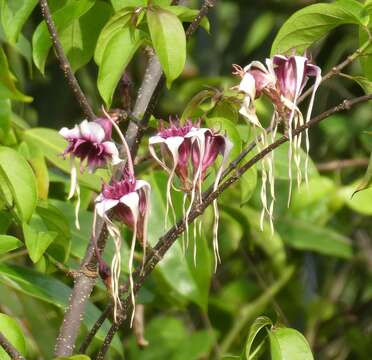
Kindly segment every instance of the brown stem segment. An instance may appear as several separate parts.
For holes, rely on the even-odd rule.
[[[289,140],[288,134],[286,134],[264,149],[239,168],[235,170],[234,174],[221,184],[216,191],[211,192],[203,197],[203,202],[193,207],[188,218],[188,224],[192,223],[198,216],[200,216],[209,205],[228,188],[237,181],[249,169],[271,152],[278,147]],[[160,238],[154,249],[153,255],[149,257],[143,271],[139,272],[135,280],[134,289],[135,295],[142,286],[145,280],[153,270],[157,264],[176,240],[185,230],[185,221],[179,221],[177,225],[169,230],[164,236]],[[367,95],[347,100],[315,117],[305,124],[293,130],[292,135],[296,136],[330,116],[336,113],[347,110],[358,104],[372,100],[372,94]],[[122,313],[118,322],[111,327],[97,356],[96,360],[103,360],[106,353],[115,334],[132,310],[132,303],[129,295],[122,303]]]
[[[65,54],[57,33],[56,26],[55,26],[47,0],[39,0],[42,13],[47,25],[48,30],[50,34],[55,52],[61,68],[75,97],[83,111],[85,115],[90,120],[94,120],[96,116],[95,115],[75,76],[73,73],[69,60]]]
[[[10,357],[11,359],[16,360],[25,360],[25,356],[24,358],[18,351],[9,341],[3,334],[4,333],[0,332],[0,344],[1,346]]]

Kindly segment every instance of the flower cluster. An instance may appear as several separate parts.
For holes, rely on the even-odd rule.
[[[214,183],[214,190],[217,189],[222,173],[232,146],[232,144],[226,136],[218,133],[208,128],[200,128],[200,122],[194,123],[188,121],[182,125],[177,122],[170,121],[170,125],[167,129],[162,126],[157,134],[149,139],[149,149],[152,156],[169,175],[166,196],[167,199],[166,220],[168,216],[169,207],[171,208],[175,219],[175,212],[172,201],[171,194],[172,187],[175,188],[174,181],[176,175],[179,180],[181,189],[184,193],[183,208],[183,217],[185,222],[187,242],[188,242],[188,219],[192,206],[202,201],[201,192],[203,180],[204,180],[208,169],[214,164],[219,154],[222,154],[222,161],[217,172]],[[215,265],[219,259],[217,236],[219,216],[216,199],[213,204],[215,214],[213,246],[216,260]],[[189,205],[187,210],[185,206],[187,198],[189,198]],[[159,147],[160,158],[155,148]]]
[[[310,120],[316,92],[321,82],[321,69],[311,63],[307,56],[292,56],[275,55],[272,59],[266,59],[265,65],[255,60],[244,68],[234,65],[234,74],[241,76],[241,81],[237,89],[245,95],[239,112],[261,133],[255,138],[259,149],[268,145],[269,140],[267,131],[263,128],[257,116],[254,101],[263,95],[270,99],[274,108],[273,118],[270,127],[272,141],[274,140],[278,125],[282,123],[288,134],[290,143],[288,155],[289,164],[288,171],[290,182],[288,203],[289,205],[291,194],[292,170],[292,156],[294,159],[297,171],[297,184],[300,185],[302,180],[300,149],[302,140],[301,133],[295,139],[292,132],[296,127],[304,124]],[[272,226],[273,202],[275,198],[274,190],[273,153],[263,161],[262,172],[263,176],[261,196],[263,204],[263,214],[267,211]],[[298,107],[299,99],[310,77],[314,76],[315,80],[305,118]],[[306,184],[308,180],[307,170],[308,166],[309,137],[307,129],[305,145],[307,154],[304,167]],[[266,196],[266,180],[270,182],[272,202],[268,210]],[[262,214],[261,225],[263,220]]]

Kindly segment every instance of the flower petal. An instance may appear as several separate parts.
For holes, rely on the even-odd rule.
[[[120,198],[119,202],[125,205],[131,210],[134,220],[135,223],[137,223],[139,210],[139,196],[137,192],[132,192],[130,193],[125,195]]]
[[[250,73],[246,73],[240,83],[239,87],[239,91],[241,91],[247,94],[252,100],[255,98],[256,92],[256,84],[255,79]]]
[[[116,165],[123,161],[119,156],[119,152],[116,146],[113,142],[109,141],[107,141],[102,144],[104,147],[105,152],[111,155],[112,159],[112,164],[115,165]]]
[[[106,212],[107,212],[114,207],[119,203],[119,200],[111,199],[103,199],[102,201],[98,202],[96,202],[95,208],[97,212],[97,213],[100,217],[105,218],[105,216]]]
[[[156,135],[149,138],[149,143],[150,145],[154,144],[163,143],[165,142],[165,139],[162,137],[158,135]]]
[[[79,125],[82,136],[87,139],[91,140],[91,141],[100,143],[104,140],[105,136],[105,132],[102,126],[97,123],[93,121],[89,122],[85,120]]]
[[[58,133],[66,139],[76,139],[81,137],[81,134],[80,129],[78,125],[75,125],[74,128],[70,129],[66,128],[68,127],[63,127]]]

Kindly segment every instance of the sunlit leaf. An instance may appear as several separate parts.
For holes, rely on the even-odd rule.
[[[13,236],[5,235],[0,235],[0,254],[3,254],[18,248],[22,246],[22,242],[20,240]]]
[[[37,196],[37,190],[35,176],[30,166],[24,158],[16,151],[10,148],[4,147],[0,147],[0,171],[7,184],[12,195],[13,200],[19,216],[23,221],[27,222],[30,218],[36,206]]]
[[[269,317],[262,316],[256,319],[251,326],[249,332],[245,347],[245,356],[247,360],[251,360],[252,359],[250,355],[251,355],[253,343],[257,336],[259,332],[265,328],[266,327],[270,327],[273,325],[271,319],[267,318]]]
[[[147,20],[153,45],[158,56],[167,80],[168,86],[181,74],[184,68],[186,59],[186,36],[181,22],[176,15],[169,11],[154,6],[147,9]]]
[[[368,15],[360,2],[353,0],[343,0],[328,4],[324,3],[316,4],[308,6],[294,13],[284,24],[279,31],[272,45],[271,51],[271,55],[280,54],[285,54],[295,49],[297,53],[301,53],[314,43],[319,40],[337,26],[344,24],[348,24],[365,25],[369,20]]]
[[[271,353],[271,360],[291,360],[295,359],[308,360],[313,360],[313,356],[309,345],[307,341],[303,335],[295,329],[287,328],[276,328],[278,329],[273,329],[269,332]]]
[[[21,328],[17,321],[12,318],[6,314],[0,313],[0,331],[5,337],[22,355],[26,355],[26,342]],[[0,347],[0,360],[9,360],[11,359],[2,347]]]

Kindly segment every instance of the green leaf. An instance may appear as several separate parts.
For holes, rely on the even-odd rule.
[[[32,11],[38,2],[37,0],[0,0],[0,9],[1,21],[4,32],[9,42],[14,45],[17,41],[20,31],[30,15]]]
[[[17,321],[12,318],[6,314],[0,313],[0,331],[5,337],[22,355],[26,355],[26,341],[20,326]],[[4,349],[0,345],[0,360],[6,360],[11,359]]]
[[[40,149],[37,144],[36,144],[30,140],[29,141],[20,143],[19,150],[30,164],[34,172],[36,178],[38,195],[40,199],[46,200],[48,198],[49,184],[49,177],[48,170],[43,152]]]
[[[10,99],[25,102],[31,102],[32,98],[20,92],[17,88],[15,84],[16,80],[13,74],[10,72],[7,59],[5,54],[2,48],[0,48],[0,99]]]
[[[329,228],[316,226],[310,223],[291,218],[289,219],[282,219],[278,221],[277,228],[283,239],[287,244],[297,249],[314,251],[322,254],[349,259],[353,256],[352,246],[349,239]]]
[[[75,20],[80,18],[83,15],[94,5],[95,1],[93,0],[80,0],[78,1],[73,1],[55,12],[52,16],[58,33],[60,33],[68,28]],[[43,75],[44,73],[45,63],[50,50],[52,46],[52,42],[45,21],[42,21],[38,26],[33,35],[32,41],[33,53],[33,59],[36,66]]]
[[[370,94],[372,94],[372,77],[371,80],[370,80],[365,77],[361,76],[351,76],[353,77],[349,77],[356,82],[357,82],[367,95]]]
[[[223,118],[218,118],[207,118],[206,121],[208,127],[216,130],[223,134],[225,133],[229,139],[233,143],[233,147],[229,155],[229,159],[233,160],[239,155],[242,149],[242,141],[239,133],[235,124],[231,120]]]
[[[127,27],[126,27],[112,37],[105,48],[99,70],[97,83],[98,89],[107,106],[111,105],[113,95],[117,85],[125,69],[137,50],[143,42],[143,37],[141,31],[136,29],[133,30]]]
[[[25,242],[30,258],[35,263],[39,261],[46,250],[56,237],[58,233],[54,232],[45,231],[45,227],[42,221],[39,217],[35,216],[30,220],[30,225],[25,223],[22,225]]]
[[[14,236],[4,235],[0,235],[0,254],[3,254],[18,248],[22,246],[23,245],[21,241],[15,237]]]
[[[69,175],[71,167],[69,159],[63,159],[62,155],[67,143],[64,139],[56,130],[45,128],[32,128],[24,132],[26,141],[30,140],[37,144],[45,156],[52,164]],[[94,191],[99,192],[101,189],[101,179],[107,180],[109,176],[106,170],[98,170],[93,174],[89,174],[85,172],[82,175],[78,170],[78,178],[80,185],[84,186]]]
[[[362,180],[352,195],[353,196],[360,191],[362,191],[369,188],[371,186],[372,178],[372,153],[371,153],[368,166],[365,174]]]
[[[11,104],[10,100],[6,99],[0,99],[0,139],[6,136],[8,133],[10,129],[11,119]]]
[[[307,360],[313,360],[313,356],[309,345],[305,337],[301,333],[294,329],[288,328],[277,328],[279,329],[274,329],[269,332],[271,353],[271,360],[292,360],[296,359]]]
[[[12,265],[7,265],[3,263],[0,263],[0,282],[16,290],[43,301],[54,305],[64,311],[67,306],[69,297],[72,290],[60,280],[37,272],[29,268]],[[101,314],[101,311],[94,305],[90,302],[88,302],[84,316],[83,323],[86,328],[90,329]],[[102,342],[110,327],[110,322],[106,320],[102,327],[98,332],[96,338]],[[117,336],[116,336],[112,344],[113,348],[120,354],[122,354],[122,345]]]
[[[95,62],[99,65],[101,64],[103,55],[108,43],[115,35],[126,27],[130,28],[130,19],[133,14],[134,8],[126,7],[122,9],[109,19],[109,20],[105,25],[99,35],[96,45],[94,53],[94,58]]]
[[[147,5],[147,0],[111,0],[112,5],[115,11],[116,12],[117,12],[123,8],[126,7],[138,7]]]
[[[181,22],[192,22],[196,17],[199,13],[199,9],[193,9],[183,6],[179,5],[175,6],[169,6],[163,5],[165,6],[161,6],[161,8],[170,12],[171,12],[178,17]],[[200,24],[208,33],[210,30],[210,25],[209,21],[207,17],[205,17],[201,20]]]
[[[350,24],[365,25],[368,20],[365,9],[362,4],[354,0],[348,0],[344,1],[338,1],[329,4],[323,3],[311,5],[304,8],[294,13],[283,25],[279,31],[272,45],[271,52],[271,56],[278,54],[285,54],[295,49],[297,53],[301,53],[307,49],[310,45],[319,40],[337,26],[344,24]]]
[[[211,90],[203,90],[198,93],[189,101],[184,110],[181,117],[180,122],[182,124],[184,124],[187,120],[199,117],[203,114],[199,107],[205,100],[209,99],[215,95],[215,92]]]
[[[176,15],[171,12],[158,7],[152,7],[147,9],[147,20],[153,45],[158,56],[167,80],[168,87],[182,72],[185,65],[186,57],[186,36],[181,22]]]
[[[351,184],[351,185],[343,187],[339,190],[339,194],[344,200],[347,206],[353,210],[361,214],[366,215],[372,215],[372,188],[370,187],[362,191],[356,193],[355,190],[357,188],[356,184]],[[360,181],[356,183],[360,183]]]
[[[111,7],[106,3],[102,1],[97,1],[92,8],[79,18],[74,20],[69,26],[61,31],[59,36],[63,47],[73,69],[75,71],[88,63],[93,56],[99,34],[103,26],[108,19],[111,13]]]
[[[288,155],[289,144],[290,143],[286,142],[274,150],[274,169],[275,179],[289,180],[288,172],[289,168]],[[308,167],[308,173],[309,179],[314,176],[318,176],[318,172],[311,158],[309,158]],[[302,149],[298,149],[301,163],[300,167],[303,175],[304,176],[305,171],[305,164],[306,154]],[[297,169],[293,157],[292,158],[292,162],[291,166],[292,174],[294,180],[297,173]]]
[[[239,182],[241,197],[241,204],[243,205],[248,202],[251,197],[252,196],[257,185],[257,170],[256,166],[253,166],[244,173],[240,178]]]
[[[257,318],[251,326],[249,332],[247,340],[245,346],[245,355],[247,360],[252,360],[251,353],[253,343],[259,332],[266,327],[270,327],[273,325],[271,320],[267,317],[263,316]]]
[[[35,177],[30,166],[24,158],[16,151],[10,148],[4,147],[0,147],[0,172],[10,191],[19,216],[26,223],[31,217],[36,206],[37,196],[37,190]]]
[[[205,309],[207,305],[211,270],[210,255],[205,240],[197,239],[196,267],[193,262],[193,227],[190,225],[190,242],[186,257],[183,253],[181,244],[182,238],[173,244],[157,267],[157,271],[165,282],[167,289],[178,294],[184,300],[190,300],[197,304],[202,308]],[[167,176],[164,172],[154,171],[144,177],[149,182],[152,188],[151,199],[151,215],[149,219],[149,243],[153,246],[164,232],[164,228],[166,201],[166,190]],[[174,205],[177,213],[181,212],[182,197],[180,193],[173,192],[172,196]],[[168,224],[173,222],[171,214],[169,214]]]

